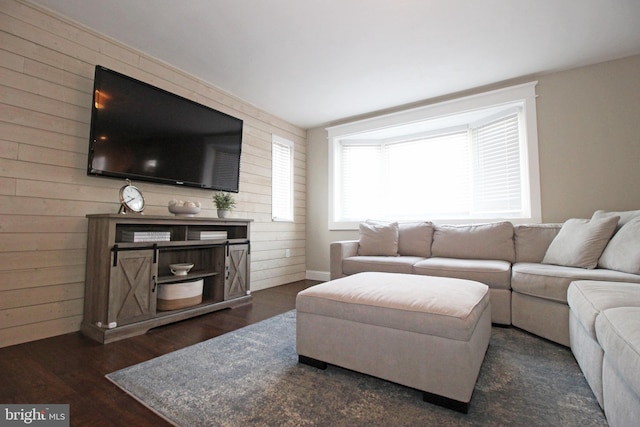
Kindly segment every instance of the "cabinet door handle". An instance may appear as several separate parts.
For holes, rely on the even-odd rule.
[[[117,267],[118,263],[117,259],[118,257],[118,245],[116,244],[114,244],[113,249],[113,254],[114,252],[113,259],[113,267]]]
[[[152,278],[153,287],[152,288],[152,293],[154,293],[156,289],[157,285],[156,277],[155,274]]]

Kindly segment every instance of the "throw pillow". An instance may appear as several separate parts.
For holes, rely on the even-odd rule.
[[[618,215],[607,218],[597,219],[570,219],[565,222],[558,234],[551,243],[544,256],[542,263],[591,269],[595,268],[602,253],[615,230],[619,219]]]
[[[640,274],[640,217],[636,217],[628,222],[615,234],[606,247],[598,263],[599,267],[635,274]]]
[[[397,256],[398,252],[398,236],[399,232],[398,223],[379,223],[368,222],[360,224],[360,236],[358,254],[365,256]]]

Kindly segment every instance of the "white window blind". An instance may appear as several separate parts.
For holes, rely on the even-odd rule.
[[[399,220],[432,217],[451,218],[469,212],[469,197],[471,193],[470,165],[471,153],[469,147],[468,132],[464,130],[419,139],[414,141],[389,144],[386,147],[388,162],[388,180],[387,196],[389,208],[385,214],[386,218]]]
[[[476,125],[467,125],[464,129],[412,139],[408,141],[396,140],[365,144],[346,140],[339,144],[340,156],[341,200],[337,214],[345,221],[356,221],[368,218],[403,220],[426,218],[438,218],[442,219],[484,217],[495,215],[506,217],[520,213],[522,206],[520,151],[519,112],[511,111],[502,116]]]
[[[287,140],[273,135],[272,140],[272,219],[275,221],[293,221],[294,217],[293,182],[293,169],[294,149],[293,142]]]
[[[341,215],[350,220],[356,220],[363,217],[378,217],[382,212],[382,208],[378,193],[383,183],[381,171],[383,166],[381,145],[357,145],[342,145],[341,175],[343,180],[342,191],[340,199]]]
[[[520,139],[518,114],[515,113],[473,129],[475,163],[474,168],[474,211],[482,215],[517,213],[522,209],[522,193],[520,159]]]

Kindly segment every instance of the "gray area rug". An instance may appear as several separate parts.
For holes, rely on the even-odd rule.
[[[108,379],[169,422],[184,427],[207,426],[411,426],[456,425],[600,426],[608,424],[569,349],[548,342],[513,328],[493,328],[491,341],[472,399],[469,413],[465,415],[424,402],[422,392],[330,365],[325,371],[297,363],[295,347],[295,310],[247,327],[107,375]]]

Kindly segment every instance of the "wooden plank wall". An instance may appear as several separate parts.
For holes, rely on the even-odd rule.
[[[87,176],[86,171],[94,66],[99,64],[245,120],[244,129],[239,204],[231,216],[254,219],[251,238],[252,243],[251,288],[256,290],[305,279],[306,167],[306,132],[184,72],[31,3],[19,0],[1,0],[0,8],[0,347],[21,343],[78,330],[82,318],[87,234],[86,214],[118,212],[118,193],[123,181]],[[271,143],[272,133],[295,142],[295,222],[271,222]],[[204,205],[203,216],[216,216],[210,191],[136,182],[145,195],[148,214],[169,215],[166,206],[170,199],[198,200]],[[285,257],[285,249],[291,249],[291,257]]]

